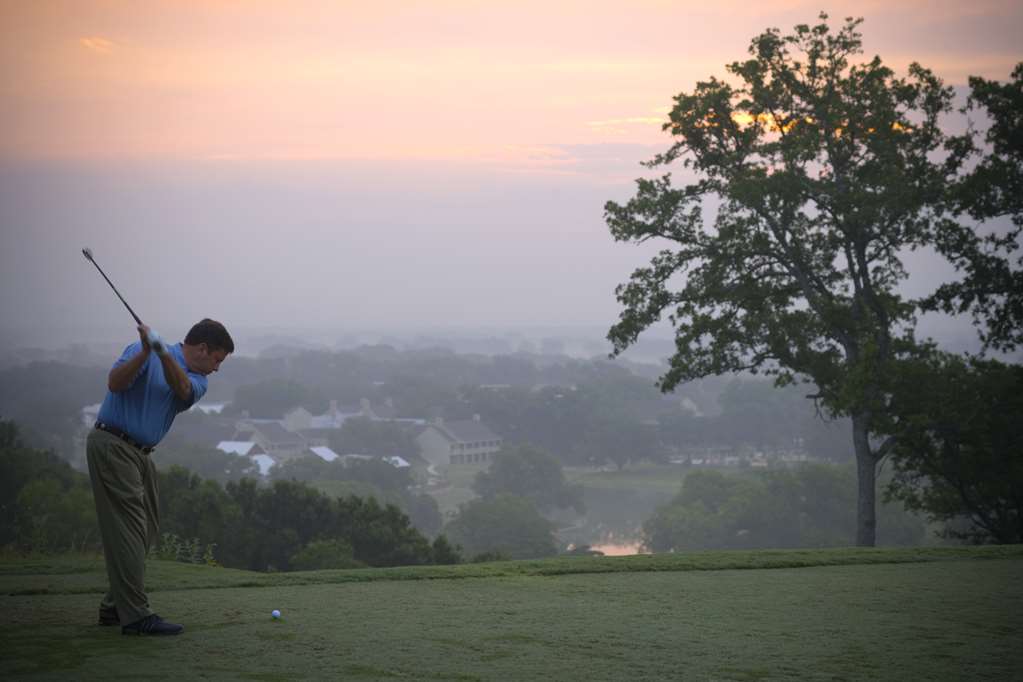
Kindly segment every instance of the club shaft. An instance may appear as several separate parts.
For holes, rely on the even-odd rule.
[[[89,259],[97,269],[118,297],[135,320],[137,324],[141,325],[143,324],[139,316],[135,313],[127,302],[101,268],[91,257]]]

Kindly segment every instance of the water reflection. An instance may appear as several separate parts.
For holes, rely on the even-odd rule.
[[[639,541],[625,542],[627,541],[610,541],[603,543],[591,545],[591,549],[602,553],[607,556],[624,556],[648,553],[643,551]]]

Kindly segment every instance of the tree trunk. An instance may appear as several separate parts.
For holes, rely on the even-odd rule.
[[[856,546],[874,547],[876,542],[876,460],[870,445],[867,426],[868,420],[865,414],[852,414],[854,448],[857,464],[858,491],[857,495]]]

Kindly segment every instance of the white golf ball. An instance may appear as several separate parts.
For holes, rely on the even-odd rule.
[[[278,609],[273,609],[271,613],[273,619],[278,619],[281,617],[281,613]]]

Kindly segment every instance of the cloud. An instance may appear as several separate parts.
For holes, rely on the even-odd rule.
[[[587,122],[588,126],[596,128],[615,127],[627,124],[640,124],[644,125],[665,123],[665,118],[660,116],[656,117],[646,116],[648,117],[635,117],[611,119]]]
[[[595,132],[608,132],[623,133],[628,128],[638,126],[655,126],[659,129],[668,119],[667,115],[670,111],[671,107],[658,107],[651,110],[658,115],[636,116],[587,121],[585,125]]]
[[[658,116],[637,116],[586,121],[585,125],[591,132],[603,135],[621,136],[626,135],[634,135],[643,128],[649,131],[660,130],[667,121],[667,115]]]
[[[90,50],[103,54],[109,54],[115,46],[113,42],[104,38],[96,36],[80,38],[79,43],[84,47]]]

